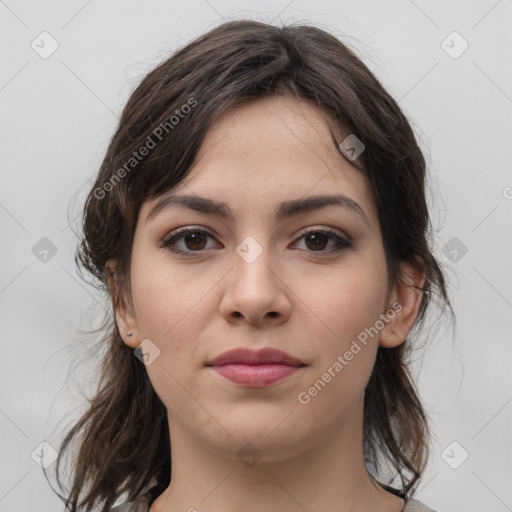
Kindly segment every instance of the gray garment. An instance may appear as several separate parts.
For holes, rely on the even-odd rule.
[[[411,498],[407,498],[406,501],[404,508],[403,507],[402,512],[435,512],[434,510],[426,506],[426,505],[419,501]]]
[[[111,512],[148,512],[152,501],[150,497],[146,495],[142,495],[134,501],[117,506],[111,509]],[[437,512],[419,501],[411,498],[406,498],[405,505],[401,512]]]

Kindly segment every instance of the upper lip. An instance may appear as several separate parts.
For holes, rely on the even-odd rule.
[[[238,348],[227,351],[206,363],[206,366],[220,366],[230,364],[246,364],[251,365],[274,364],[284,364],[297,367],[306,365],[302,361],[280,350],[268,347],[257,350],[242,348]]]

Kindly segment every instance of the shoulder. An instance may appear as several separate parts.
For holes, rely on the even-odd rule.
[[[149,501],[147,496],[141,496],[133,501],[116,506],[110,509],[110,512],[149,512]],[[423,503],[417,500],[411,498],[407,498],[402,512],[437,512],[428,507]]]
[[[125,503],[114,507],[110,509],[110,512],[148,512],[150,507],[146,504],[138,503],[133,501],[131,502]]]
[[[114,507],[110,509],[110,512],[149,512],[149,505],[147,504],[139,503],[135,501],[125,503]]]
[[[162,484],[156,484],[144,493],[140,495],[132,501],[121,504],[111,508],[109,512],[149,512],[150,507],[155,499],[164,491],[167,486]]]
[[[404,509],[403,507],[402,512],[437,512],[432,509],[426,506],[426,505],[419,501],[411,498],[407,498],[405,504]]]
[[[149,502],[146,496],[141,496],[133,501],[128,502],[114,507],[110,509],[110,512],[149,512]]]

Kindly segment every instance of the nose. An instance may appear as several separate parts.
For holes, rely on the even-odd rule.
[[[289,286],[279,271],[279,265],[270,259],[269,250],[265,249],[254,261],[244,259],[240,254],[235,253],[233,263],[234,267],[223,280],[224,286],[223,296],[220,302],[220,312],[227,322],[234,323],[241,323],[245,322],[255,326],[266,325],[278,325],[287,321],[291,312],[291,304],[289,299],[291,292]]]

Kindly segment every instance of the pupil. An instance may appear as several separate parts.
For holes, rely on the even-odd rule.
[[[186,235],[185,240],[187,248],[196,250],[204,248],[205,235],[199,232],[195,232]],[[320,233],[314,233],[306,236],[306,243],[308,248],[317,250],[325,248],[325,243],[328,237],[324,234]],[[313,242],[311,244],[307,242]]]
[[[201,243],[201,236],[203,239],[203,243],[204,241],[205,236],[203,233],[195,232],[194,233],[190,233],[185,236],[185,241],[187,248],[192,249],[201,249],[203,248]],[[198,243],[199,247],[193,245],[197,243]],[[199,240],[198,242],[198,238],[199,236]]]
[[[308,248],[319,249],[325,248],[325,242],[327,238],[327,235],[320,233],[313,233],[315,234],[311,234],[306,237],[306,243],[308,246]],[[312,240],[314,245],[315,246],[311,247],[307,244],[308,240]],[[320,243],[318,246],[319,237],[320,239]],[[322,237],[324,242],[322,245]]]

